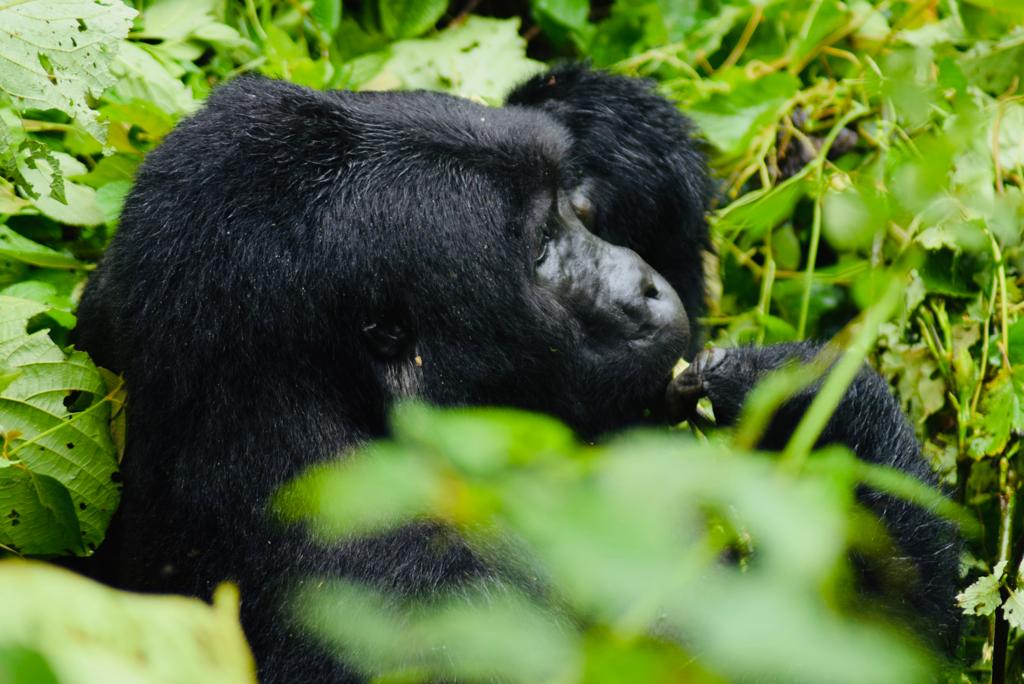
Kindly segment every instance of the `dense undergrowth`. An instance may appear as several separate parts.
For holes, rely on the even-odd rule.
[[[120,381],[68,346],[80,289],[116,228],[121,203],[144,156],[219,83],[249,70],[319,88],[435,88],[498,105],[508,88],[556,58],[588,58],[598,67],[650,78],[698,124],[718,179],[708,325],[714,345],[835,337],[854,363],[865,357],[890,380],[952,498],[968,512],[962,603],[966,616],[956,664],[941,669],[950,681],[1001,681],[1024,673],[1024,507],[1018,506],[1024,424],[1024,333],[1021,241],[1024,207],[1024,6],[1020,0],[679,0],[498,2],[271,0],[25,0],[0,4],[0,547],[29,558],[90,553],[101,541],[120,494],[116,466],[124,429]],[[352,659],[407,681],[435,675],[475,678],[500,674],[525,681],[672,681],[775,677],[808,681],[910,681],[927,676],[935,664],[886,624],[849,610],[845,553],[869,528],[850,495],[859,480],[922,497],[905,482],[859,467],[843,454],[809,454],[813,425],[778,459],[748,453],[750,430],[712,436],[709,446],[674,436],[633,436],[600,448],[577,446],[556,424],[512,413],[431,414],[413,406],[396,416],[396,440],[360,467],[304,479],[284,493],[285,513],[310,517],[328,534],[362,534],[424,512],[472,529],[503,529],[516,534],[580,621],[566,622],[519,594],[426,606],[396,606],[349,585],[334,586],[332,599],[361,607],[367,624],[332,620],[329,600],[298,603]],[[124,598],[41,570],[28,583],[23,565],[0,564],[0,602],[14,617],[0,638],[0,672],[18,681],[108,681],[113,672],[171,681],[191,667],[191,681],[226,681],[225,666],[242,682],[251,675],[226,594],[213,611],[152,603],[114,610]],[[182,661],[138,633],[139,625],[188,640],[215,628],[231,657],[209,664],[199,651]],[[724,547],[755,548],[769,563],[723,567],[713,561]],[[418,479],[388,504],[356,495],[397,477]],[[692,543],[681,549],[668,518],[687,521]],[[134,638],[102,639],[107,630]]]

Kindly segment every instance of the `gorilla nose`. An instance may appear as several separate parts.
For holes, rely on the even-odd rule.
[[[645,298],[652,299],[656,299],[660,296],[660,292],[654,280],[653,273],[646,273],[641,282],[641,290]]]
[[[686,320],[685,310],[679,297],[670,284],[654,269],[644,264],[644,270],[640,282],[640,291],[646,304],[646,314],[650,323],[657,327],[669,325],[676,325]]]

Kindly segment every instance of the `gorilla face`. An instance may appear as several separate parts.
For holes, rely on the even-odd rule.
[[[535,264],[537,286],[566,310],[577,339],[574,378],[577,393],[584,398],[582,416],[562,416],[586,433],[599,431],[610,422],[617,425],[639,418],[641,410],[656,408],[662,385],[673,365],[686,348],[689,340],[689,327],[685,309],[671,285],[632,250],[611,244],[594,235],[581,222],[588,215],[560,191],[551,198],[551,205],[537,241]],[[587,387],[589,381],[604,377],[603,387]],[[621,390],[629,385],[638,389],[633,397]],[[600,396],[615,399],[601,406]]]
[[[631,249],[604,241],[583,223],[592,217],[595,203],[562,185],[587,186],[567,166],[572,138],[557,120],[538,110],[492,110],[452,98],[415,94],[421,100],[404,131],[392,124],[391,132],[395,137],[431,135],[434,124],[461,115],[458,145],[438,134],[428,168],[419,168],[420,180],[432,190],[429,203],[400,186],[357,193],[371,201],[352,204],[350,191],[336,227],[337,247],[349,262],[370,259],[377,274],[405,258],[422,268],[403,287],[392,290],[362,328],[383,385],[395,395],[419,395],[441,404],[508,404],[553,413],[588,435],[636,421],[657,406],[674,363],[690,342],[687,314],[671,284]],[[353,250],[348,227],[359,222],[352,214],[386,217],[371,229],[391,264],[376,264],[377,254]],[[405,160],[396,156],[393,169],[373,169],[373,176],[408,174]],[[382,302],[378,277],[364,281],[375,288],[357,299]],[[397,223],[392,217],[396,207],[410,207],[410,215]],[[346,188],[362,185],[359,172],[346,179]],[[411,96],[393,94],[396,103]],[[452,207],[463,215],[451,217]]]
[[[342,164],[326,203],[311,206],[313,230],[326,271],[316,279],[331,283],[330,299],[316,309],[337,315],[337,331],[360,329],[366,362],[387,406],[402,397],[417,396],[441,405],[508,405],[555,414],[588,437],[658,414],[673,363],[691,346],[687,312],[671,284],[627,244],[613,244],[598,236],[594,217],[607,215],[603,198],[591,188],[587,170],[575,156],[576,137],[552,114],[534,107],[489,108],[436,93],[383,93],[370,95],[337,94],[334,106],[345,114],[345,136],[335,143]],[[631,235],[630,226],[616,226],[616,234]],[[309,282],[307,293],[324,289]],[[374,150],[369,161],[361,151]]]

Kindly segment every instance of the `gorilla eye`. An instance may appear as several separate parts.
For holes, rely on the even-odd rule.
[[[594,218],[593,204],[585,195],[580,192],[573,193],[571,201],[571,206],[576,217],[588,228],[592,227]]]
[[[546,257],[548,252],[548,248],[553,236],[551,228],[546,225],[543,229],[536,251],[536,255],[534,259],[534,264],[540,264]]]

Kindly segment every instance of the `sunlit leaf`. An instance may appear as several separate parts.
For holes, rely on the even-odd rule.
[[[404,39],[416,37],[431,29],[444,13],[447,7],[447,0],[379,0],[379,9],[382,27],[387,35],[395,39]]]
[[[472,16],[459,26],[453,26],[427,39],[399,41],[391,46],[390,55],[373,82],[363,85],[372,89],[376,82],[391,88],[443,90],[467,97],[478,97],[491,102],[498,102],[514,86],[540,70],[543,65],[525,57],[525,42],[518,33],[519,19],[501,20]]]
[[[119,500],[120,488],[114,449],[108,426],[110,407],[104,399],[107,389],[96,368],[83,352],[66,353],[54,344],[45,330],[26,333],[28,320],[47,309],[44,304],[0,295],[0,367],[16,370],[19,374],[0,391],[0,431],[6,432],[5,458],[17,465],[0,469],[0,481],[25,483],[25,472],[50,478],[68,490],[81,530],[81,545],[72,551],[90,550],[99,544]],[[25,519],[27,511],[22,510],[17,527],[12,522],[13,518],[0,517],[0,544],[14,545],[20,526],[36,524]],[[59,492],[47,483],[47,515],[57,515],[62,509]]]
[[[966,614],[990,615],[998,608],[1002,601],[999,590],[1007,562],[1003,560],[993,568],[992,573],[979,578],[957,596],[957,602]]]
[[[24,0],[0,6],[0,59],[5,65],[0,71],[0,91],[5,92],[20,109],[55,109],[69,113],[97,139],[104,139],[104,130],[90,106],[89,98],[98,98],[114,80],[109,68],[137,12],[118,0]]]
[[[743,153],[753,138],[775,123],[786,107],[789,99],[799,88],[799,80],[787,73],[776,73],[753,80],[738,80],[728,93],[715,94],[689,108],[687,113],[697,122],[701,132],[720,152],[726,158],[737,157]]]
[[[0,563],[0,602],[4,607],[4,629],[0,635],[0,679],[10,665],[10,647],[28,648],[32,650],[62,684],[88,684],[119,681],[156,682],[186,681],[201,684],[254,684],[255,668],[238,621],[238,591],[225,585],[215,590],[213,607],[198,600],[173,596],[149,596],[119,592],[52,565],[7,560]],[[47,680],[26,680],[15,678],[16,682],[34,682]],[[42,671],[37,662],[34,672]]]

